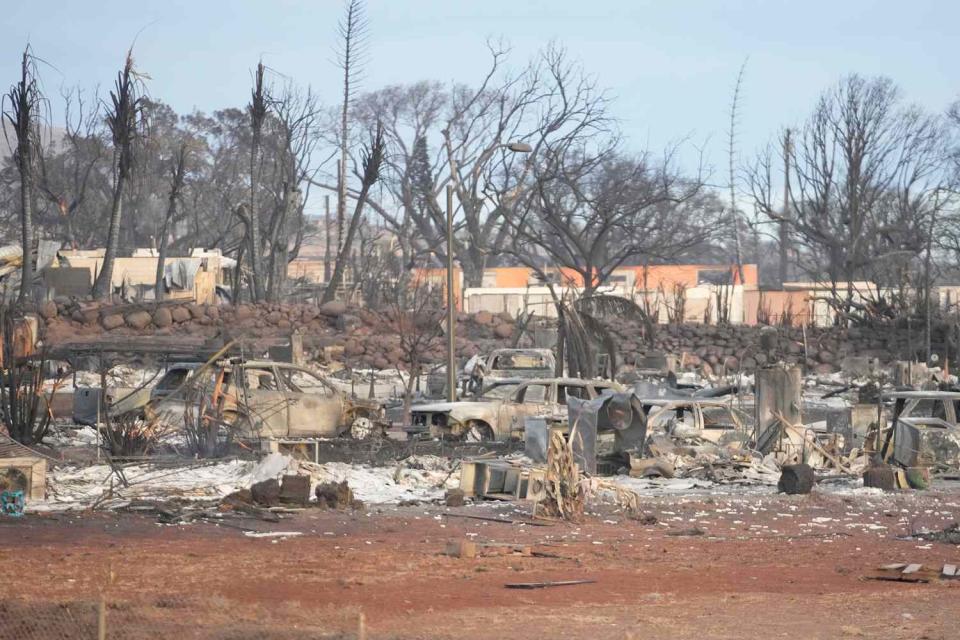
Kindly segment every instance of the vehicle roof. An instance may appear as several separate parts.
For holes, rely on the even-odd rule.
[[[293,368],[311,371],[309,368],[298,365],[292,363],[268,360],[247,360],[236,363],[237,366],[246,367],[272,367],[274,366],[282,368]]]
[[[668,406],[679,407],[708,406],[729,407],[727,400],[716,398],[678,397],[653,397],[649,398],[637,398],[642,405],[647,405],[661,407]]]
[[[954,430],[958,427],[940,418],[926,417],[901,417],[897,420],[904,424],[918,428],[934,428]]]
[[[895,391],[882,393],[885,399],[912,399],[945,400],[960,400],[960,392],[952,391],[939,391],[935,390],[929,391],[911,391]]]
[[[493,378],[484,378],[483,385],[484,389],[494,386],[504,386],[510,384],[515,385],[530,381],[530,378],[521,378],[509,377],[503,378],[495,377]]]
[[[564,377],[562,378],[526,378],[521,381],[529,385],[536,384],[552,384],[552,383],[568,385],[594,385],[621,386],[617,382],[608,380],[586,379]]]
[[[550,349],[532,348],[500,348],[492,351],[491,354],[514,353],[528,353],[542,355],[548,354],[552,356],[554,352]]]

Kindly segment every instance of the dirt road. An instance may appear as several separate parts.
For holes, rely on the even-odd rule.
[[[375,638],[691,638],[822,638],[947,639],[960,637],[960,581],[910,584],[863,580],[877,565],[891,562],[960,563],[960,548],[950,545],[895,538],[918,528],[940,529],[960,516],[960,494],[931,492],[881,496],[865,495],[666,497],[650,499],[646,509],[658,522],[639,521],[612,510],[593,514],[581,525],[527,526],[453,517],[452,513],[492,516],[516,516],[511,505],[448,508],[436,506],[374,508],[350,513],[308,510],[276,523],[244,520],[243,527],[301,535],[252,539],[236,528],[206,524],[164,526],[149,517],[129,514],[64,514],[0,520],[0,571],[3,577],[0,638],[92,637],[99,590],[104,587],[110,637],[255,638],[356,637],[362,613],[368,637]],[[551,557],[504,556],[455,559],[442,553],[450,540],[526,544]],[[528,591],[505,589],[505,583],[592,578],[596,583]],[[67,636],[49,630],[67,628]]]

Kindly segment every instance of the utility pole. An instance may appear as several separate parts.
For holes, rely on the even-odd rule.
[[[933,238],[936,223],[940,200],[940,193],[938,189],[935,196],[934,206],[931,211],[930,218],[930,225],[928,231],[924,261],[924,306],[925,328],[925,350],[927,363],[930,363],[932,352],[931,335],[932,331],[931,310],[931,290],[932,286],[931,271],[931,258]]]
[[[455,352],[455,333],[456,315],[454,289],[453,250],[453,186],[449,183],[446,187],[447,239],[447,281],[446,285],[447,293],[447,372],[448,401],[452,402],[456,401],[457,374]]]
[[[331,227],[330,196],[325,194],[325,217],[324,221],[325,227],[324,279],[324,283],[329,282],[331,275]]]
[[[784,167],[784,185],[783,208],[779,225],[779,278],[781,286],[788,278],[789,265],[788,261],[789,223],[789,189],[791,142],[791,130],[787,128],[785,134],[783,145]]]

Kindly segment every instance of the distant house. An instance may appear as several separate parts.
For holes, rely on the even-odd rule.
[[[168,257],[165,262],[164,282],[166,299],[176,299],[204,304],[216,303],[216,288],[228,283],[228,270],[234,267],[236,263],[234,259],[223,256],[220,250],[193,249],[188,257]],[[84,296],[89,294],[93,284],[103,265],[105,249],[89,250],[61,250],[52,266],[44,271],[44,282],[47,290],[53,295]],[[112,287],[126,299],[144,300],[153,299],[158,257],[155,249],[135,249],[132,256],[115,258],[112,276]]]
[[[601,287],[601,291],[630,298],[646,308],[662,323],[677,313],[682,313],[684,322],[702,322],[706,318],[716,321],[718,313],[716,300],[718,291],[723,290],[729,305],[731,322],[744,322],[744,291],[757,288],[758,276],[757,265],[744,265],[742,282],[739,270],[731,265],[656,265],[624,266],[614,270]],[[482,311],[515,313],[532,311],[541,316],[555,315],[549,284],[557,285],[565,291],[578,291],[583,289],[583,276],[576,271],[566,268],[547,269],[545,275],[527,267],[496,267],[484,270],[481,287],[463,288],[463,278],[459,270],[455,271],[454,292],[459,308],[469,312]],[[441,269],[424,270],[439,281],[445,272]],[[676,302],[677,296],[684,301],[682,305]]]

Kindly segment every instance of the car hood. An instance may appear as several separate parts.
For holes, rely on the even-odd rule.
[[[437,413],[444,413],[457,412],[465,410],[469,411],[491,409],[496,407],[499,403],[494,401],[459,401],[457,402],[443,402],[413,405],[410,410],[414,413],[420,412]]]
[[[502,380],[515,378],[528,379],[536,379],[551,378],[555,376],[554,370],[551,368],[547,369],[501,369],[491,370],[483,376],[486,382],[493,380]]]

